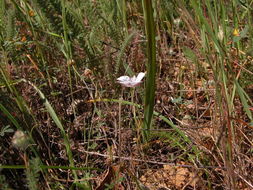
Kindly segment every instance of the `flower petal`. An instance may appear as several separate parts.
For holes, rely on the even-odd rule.
[[[130,77],[128,76],[122,76],[116,79],[118,80],[116,81],[120,82],[129,81],[130,79]]]
[[[128,76],[122,76],[118,78],[117,77],[117,82],[126,87],[134,87],[138,86],[141,82],[141,81],[145,75],[145,74],[146,73],[142,72],[140,73],[139,73],[137,77],[135,76],[131,77],[131,78]]]
[[[141,82],[141,81],[144,77],[146,73],[142,72],[140,72],[137,77],[136,80],[136,82]]]

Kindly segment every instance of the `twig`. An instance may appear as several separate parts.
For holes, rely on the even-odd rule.
[[[153,161],[138,159],[127,157],[113,156],[99,153],[95,152],[82,151],[84,152],[91,155],[95,155],[108,158],[109,157],[114,158],[112,159],[117,159],[117,158],[122,160],[131,161],[143,162],[152,164],[163,165],[168,165],[177,167],[192,168],[198,169],[209,168],[215,169],[219,168],[217,169],[222,169],[226,170],[226,168],[225,167],[215,166],[199,166],[196,168],[195,166],[191,165],[178,164],[163,162]]]
[[[249,186],[253,189],[253,184],[252,184],[248,181],[242,176],[238,173],[235,171],[235,175],[236,174]]]

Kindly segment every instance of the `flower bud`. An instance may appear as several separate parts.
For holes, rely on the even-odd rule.
[[[14,135],[12,139],[12,143],[15,147],[23,150],[26,149],[29,144],[29,138],[23,131],[19,130],[17,130]]]

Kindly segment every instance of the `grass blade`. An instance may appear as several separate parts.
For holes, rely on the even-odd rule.
[[[153,12],[152,1],[150,0],[143,0],[143,6],[145,21],[145,26],[147,41],[147,57],[148,55],[147,74],[146,84],[145,95],[144,115],[144,119],[143,128],[145,129],[143,135],[145,141],[146,141],[149,135],[149,131],[152,125],[152,121],[154,105],[155,93],[155,86],[156,66],[156,52],[155,31],[155,25],[154,21]]]
[[[252,114],[249,108],[250,106],[248,104],[247,100],[245,96],[245,92],[236,80],[235,83],[237,91],[238,94],[242,103],[244,110],[246,113],[248,117],[251,121],[252,123],[253,116],[252,118]]]
[[[17,121],[7,109],[0,103],[0,109],[8,118],[13,124],[17,129],[22,130],[22,128]]]
[[[55,112],[53,108],[49,102],[46,98],[44,94],[32,83],[23,79],[23,81],[29,83],[36,91],[44,102],[44,104],[48,112],[52,118],[56,125],[60,130],[61,134],[62,135],[64,140],[64,144],[66,148],[67,156],[68,154],[69,162],[71,167],[74,167],[74,163],[73,156],[71,151],[69,139],[60,120]],[[73,176],[74,174],[75,179],[77,179],[77,175],[75,171],[73,171]]]

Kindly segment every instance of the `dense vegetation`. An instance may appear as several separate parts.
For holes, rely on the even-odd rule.
[[[58,189],[201,189],[235,189],[246,190],[253,189],[253,101],[252,73],[253,69],[253,1],[249,0],[153,0],[74,0],[0,0],[0,165],[0,189]],[[116,80],[122,75],[135,76],[141,72],[147,72],[143,83],[135,87],[123,87]]]

